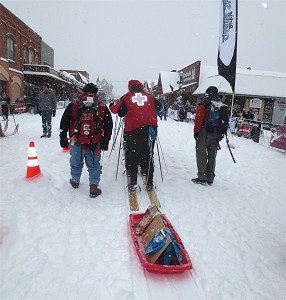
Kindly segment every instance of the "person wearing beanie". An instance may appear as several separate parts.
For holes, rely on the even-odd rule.
[[[196,142],[196,151],[197,173],[197,178],[193,178],[192,181],[195,183],[205,185],[212,185],[214,180],[215,174],[215,170],[217,150],[215,139],[213,133],[209,132],[207,129],[208,118],[210,113],[212,101],[221,101],[218,97],[218,90],[216,86],[211,86],[206,89],[205,94],[199,101],[196,111],[196,116],[194,124],[194,138]]]
[[[89,175],[90,197],[94,198],[103,193],[99,187],[102,169],[100,164],[102,151],[107,151],[112,132],[113,123],[110,111],[104,102],[98,100],[97,94],[98,88],[92,83],[87,83],[82,90],[78,89],[76,99],[66,107],[61,119],[60,126],[60,144],[62,148],[68,148],[70,145],[70,172],[71,174],[70,183],[73,188],[79,188],[82,171],[85,162]],[[70,144],[67,136],[69,132]]]
[[[52,115],[54,118],[56,114],[57,102],[56,96],[54,92],[50,88],[50,84],[48,83],[44,83],[42,88],[42,92],[39,93],[38,105],[39,113],[39,114],[42,118],[42,127],[43,133],[41,137],[42,138],[47,137],[45,138],[49,138],[51,137],[52,127]]]
[[[143,91],[143,84],[138,80],[130,80],[128,83],[128,92],[121,97],[117,104],[111,107],[112,113],[117,113],[119,117],[125,117],[125,127],[124,132],[126,160],[125,165],[128,176],[130,176],[130,182],[128,186],[129,191],[135,191],[137,187],[137,180],[138,166],[140,165],[142,174],[146,174],[147,181],[146,186],[149,191],[154,190],[153,179],[154,168],[153,161],[153,153],[154,145],[157,133],[157,128],[158,124],[157,119],[157,114],[163,113],[163,105],[152,95]]]

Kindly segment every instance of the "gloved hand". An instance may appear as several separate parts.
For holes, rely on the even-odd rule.
[[[61,138],[60,141],[60,146],[63,148],[68,148],[69,147],[69,143],[67,138]]]
[[[199,138],[199,133],[198,132],[194,132],[194,138],[197,142]]]
[[[69,142],[67,138],[67,132],[61,131],[60,136],[60,146],[63,148],[68,148],[69,146]]]
[[[100,143],[100,149],[103,151],[108,151],[108,142],[107,142],[103,140],[101,140]]]
[[[52,113],[52,114],[54,118],[56,114],[56,110],[53,110]]]
[[[42,111],[40,109],[38,112],[41,117],[42,115]]]
[[[115,105],[114,104],[112,101],[109,105],[109,109],[110,108]]]

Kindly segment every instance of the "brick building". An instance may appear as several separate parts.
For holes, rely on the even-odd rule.
[[[48,82],[56,93],[58,100],[68,100],[73,97],[74,87],[82,87],[87,83],[88,73],[85,71],[80,71],[79,80],[75,78],[72,79],[64,73],[54,69],[54,50],[43,41],[41,37],[22,21],[0,3],[0,92],[5,91],[10,98],[12,104],[18,98],[25,98],[24,102],[31,103],[41,89],[44,82]]]
[[[41,44],[42,38],[36,33],[1,4],[0,5],[0,90],[7,92],[11,99],[13,101],[24,96],[24,75],[22,71],[24,64],[38,64],[41,60]]]

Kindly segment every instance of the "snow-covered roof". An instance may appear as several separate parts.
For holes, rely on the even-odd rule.
[[[77,81],[75,77],[71,74],[65,71],[62,71],[62,74],[66,77],[72,80]]]
[[[80,77],[83,82],[83,83],[88,84],[88,81],[86,77],[84,76],[79,72],[78,73]]]
[[[26,75],[31,75],[44,76],[48,76],[56,79],[63,82],[68,83],[68,82],[57,76],[47,72],[43,72],[29,71],[23,71],[23,74]]]
[[[273,72],[257,70],[253,70],[237,69],[236,74],[236,79],[235,94],[238,95],[261,96],[264,97],[286,97],[286,73]],[[230,85],[226,79],[218,75],[217,67],[208,67],[204,66],[206,67],[201,67],[200,79],[198,88],[194,91],[194,95],[204,94],[207,87],[213,85],[217,87],[220,93],[227,93],[232,94],[232,90]]]
[[[162,71],[160,73],[161,79],[163,95],[164,94],[172,92],[172,90],[170,86],[172,86],[174,91],[178,89],[179,89],[179,87],[180,77],[178,72],[174,72]]]

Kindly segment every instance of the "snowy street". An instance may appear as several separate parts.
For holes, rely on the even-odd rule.
[[[123,157],[120,157],[118,179],[115,180],[120,138],[120,134],[115,149],[108,158],[112,144],[113,136],[109,145],[109,151],[104,153],[102,160],[103,172],[100,184],[102,195],[94,199],[89,198],[88,174],[85,167],[79,189],[75,190],[69,185],[69,153],[60,149],[58,128],[63,110],[57,110],[57,114],[53,121],[52,138],[41,138],[41,117],[28,113],[14,116],[19,126],[19,134],[0,139],[0,253],[1,277],[0,296],[1,300],[16,299],[41,300],[100,299],[105,300],[126,299],[130,300],[185,299],[239,299],[243,300],[264,299],[286,299],[286,191],[286,158],[284,153],[269,147],[270,132],[266,132],[259,144],[243,137],[229,136],[236,164],[232,161],[225,139],[220,143],[222,149],[218,152],[215,182],[213,186],[204,186],[193,184],[190,180],[196,176],[195,141],[193,137],[193,123],[177,122],[169,118],[165,121],[158,120],[159,145],[155,147],[155,175],[156,191],[162,205],[161,210],[173,224],[192,260],[193,269],[182,274],[172,275],[162,275],[149,273],[142,268],[131,240],[128,224],[129,211]],[[42,174],[31,181],[26,178],[29,141],[34,141]],[[140,212],[144,212],[149,204],[147,194],[142,190],[139,194]],[[12,132],[15,126],[11,115],[7,132]],[[163,176],[162,183],[157,150],[160,154]]]

